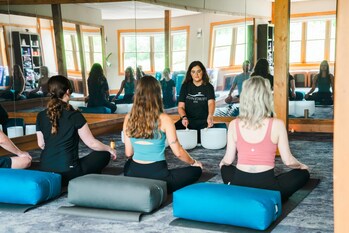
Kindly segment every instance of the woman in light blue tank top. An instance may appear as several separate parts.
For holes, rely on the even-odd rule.
[[[124,169],[124,176],[140,177],[152,179],[162,180],[167,182],[167,192],[171,193],[178,189],[196,182],[200,178],[202,171],[202,163],[192,158],[184,148],[179,144],[174,124],[172,118],[163,112],[163,105],[161,95],[161,88],[159,82],[152,76],[146,75],[138,81],[137,88],[134,98],[134,103],[131,112],[126,115],[123,126],[125,146],[125,154],[129,159],[126,163]],[[175,156],[191,166],[169,170],[167,164],[165,156],[165,143],[167,140]]]

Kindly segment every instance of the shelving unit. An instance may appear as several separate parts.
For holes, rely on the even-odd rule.
[[[257,51],[257,59],[264,58],[268,60],[270,66],[273,67],[274,65],[274,25],[268,24],[261,24],[257,26],[257,38],[258,42]]]
[[[40,68],[42,65],[42,59],[40,37],[39,35],[34,33],[23,32],[13,31],[12,36],[14,55],[15,64],[19,65],[22,68],[23,74],[26,80],[26,89],[31,89],[35,88],[35,84],[40,74]]]

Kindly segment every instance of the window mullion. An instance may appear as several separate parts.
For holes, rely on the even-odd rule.
[[[232,67],[235,63],[235,55],[237,40],[237,32],[238,28],[236,27],[234,27],[232,31],[232,40],[230,54],[230,59],[229,66]]]
[[[75,36],[73,35],[71,35],[72,48],[73,56],[75,71],[79,71],[78,60],[77,55],[78,49],[77,51]]]
[[[301,63],[306,63],[306,54],[307,38],[307,24],[308,23],[304,22],[302,24],[302,30],[301,47]]]
[[[155,39],[154,41],[154,36],[150,36],[150,68],[152,73],[156,72],[155,71],[155,53],[154,49],[155,49],[154,43]]]
[[[329,61],[330,59],[330,49],[331,33],[331,20],[326,20],[326,25],[324,47],[325,48],[324,55],[324,59]]]

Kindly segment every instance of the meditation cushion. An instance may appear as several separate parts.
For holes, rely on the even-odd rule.
[[[81,177],[76,178],[70,181],[68,187],[68,200],[69,202],[78,206],[106,209],[121,210],[143,212],[148,213],[157,208],[167,199],[167,185],[165,181],[131,177],[93,174],[89,174]]]
[[[211,183],[198,183],[186,187],[176,191],[173,196],[173,215],[176,217],[193,220],[238,226],[251,228],[259,230],[264,230],[275,220],[281,215],[281,197],[280,192],[276,191],[252,188],[241,186],[230,185]]]
[[[30,204],[34,205],[48,200],[56,197],[61,194],[61,175],[49,172],[45,172],[32,170],[8,169],[2,168],[4,169],[0,169],[0,202],[6,203],[19,204]]]
[[[94,113],[99,114],[97,113],[106,114],[110,114],[111,112],[112,111],[108,108],[103,106],[98,106],[100,107],[79,107],[79,109],[80,109],[82,113]]]

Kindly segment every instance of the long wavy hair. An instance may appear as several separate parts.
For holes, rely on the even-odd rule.
[[[327,60],[323,60],[320,65],[319,72],[318,76],[321,77],[322,73],[321,67],[322,65],[326,65],[327,69],[326,70],[326,77],[329,76],[329,72],[330,74],[329,69],[329,65]]]
[[[265,78],[266,78],[268,74],[270,74],[269,64],[266,58],[260,58],[257,62],[255,66],[252,74],[250,75],[253,76],[261,76]]]
[[[134,69],[130,66],[126,68],[125,73],[125,79],[123,80],[127,81],[126,71],[127,72],[131,73],[130,74],[130,82],[134,82],[135,80]]]
[[[162,112],[163,114],[163,105],[161,95],[161,88],[160,84],[154,77],[149,75],[144,75],[138,82],[134,98],[133,106],[130,113],[126,128],[126,133],[129,137],[138,138],[142,138],[149,139],[154,138],[160,134],[159,126],[159,117]]]
[[[205,85],[209,83],[210,81],[209,77],[207,73],[207,71],[205,67],[202,63],[203,62],[197,61],[193,61],[189,66],[187,70],[185,80],[184,79],[183,83],[189,83],[193,81],[193,79],[191,75],[191,71],[193,67],[198,66],[200,67],[203,73],[202,74],[203,85]]]
[[[72,94],[72,86],[69,80],[65,77],[61,75],[57,75],[51,77],[48,82],[48,90],[51,96],[51,98],[48,104],[47,109],[48,107],[47,114],[48,116],[52,125],[51,132],[53,135],[57,134],[59,126],[58,121],[62,115],[63,109],[70,110],[73,108],[67,103],[62,100],[64,93],[65,95],[68,89],[70,94],[71,92]]]
[[[256,129],[262,126],[262,121],[266,118],[271,117],[275,115],[273,107],[273,99],[272,92],[269,80],[265,79],[260,76],[252,76],[252,77],[243,82],[243,86],[242,91],[240,95],[240,110],[238,118],[242,121],[245,127],[249,128]]]

